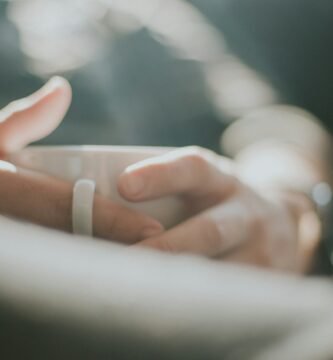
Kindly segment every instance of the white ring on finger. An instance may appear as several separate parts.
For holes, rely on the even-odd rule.
[[[96,183],[92,180],[84,179],[79,179],[75,184],[73,189],[72,212],[72,223],[73,233],[80,235],[88,236],[93,237],[93,206]]]

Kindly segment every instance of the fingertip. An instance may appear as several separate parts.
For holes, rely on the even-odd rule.
[[[65,77],[57,76],[53,76],[53,77],[49,79],[42,89],[46,89],[50,91],[61,89],[69,90],[70,91],[71,90],[71,86],[67,79],[63,78]]]
[[[15,102],[15,105],[22,103],[22,108],[28,108],[35,104],[37,104],[41,101],[50,96],[53,97],[54,94],[60,95],[65,95],[65,97],[71,98],[72,93],[70,84],[65,78],[58,76],[54,76],[47,81],[43,86],[33,93],[25,98],[19,100]]]
[[[26,144],[35,141],[47,136],[59,126],[68,110],[72,99],[72,90],[68,81],[64,77],[55,76],[50,79],[42,88],[32,95],[32,103],[29,108],[26,109],[23,119],[27,127],[26,132]]]
[[[71,86],[65,78],[58,76],[54,76],[42,87],[34,93],[26,98],[15,102],[18,106],[16,110],[21,107],[21,114],[24,110],[24,116],[30,119],[30,126],[31,128],[38,123],[38,126],[43,136],[47,135],[56,128],[63,119],[71,103],[72,97],[72,91]],[[46,131],[45,135],[42,133]],[[29,120],[25,120],[26,123]]]
[[[51,86],[52,86],[54,90],[60,91],[64,94],[71,99],[72,95],[72,88],[68,80],[63,77],[59,76],[55,76],[50,79]]]
[[[63,77],[58,75],[54,75],[56,76],[52,76],[49,80],[48,83],[52,84],[54,87],[58,87],[67,86],[69,85],[69,83],[66,78]]]
[[[55,98],[59,101],[58,99],[62,97],[62,106],[67,109],[71,102],[72,96],[72,89],[70,83],[65,78],[58,76],[54,76],[37,92],[38,100],[42,100],[48,97]]]
[[[122,196],[126,199],[131,201],[140,200],[143,195],[145,187],[145,181],[144,179],[141,175],[126,171],[124,173],[119,176],[117,187],[118,185],[118,190],[121,196]]]
[[[69,83],[64,77],[54,76],[44,86],[31,95],[12,102],[0,111],[0,123],[1,127],[0,138],[0,153],[1,159],[5,153],[16,151],[25,146],[29,143],[40,139],[48,135],[60,124],[70,105],[72,96],[72,91]]]

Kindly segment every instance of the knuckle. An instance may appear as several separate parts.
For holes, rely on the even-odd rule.
[[[185,156],[184,160],[188,163],[191,168],[197,171],[203,172],[207,169],[209,165],[207,160],[203,153],[199,151],[194,151],[196,152],[191,152]]]
[[[145,170],[143,168],[141,173],[144,177],[146,183],[152,185],[150,186],[147,187],[151,190],[154,188],[158,187],[159,190],[168,191],[172,191],[175,186],[175,179],[181,179],[184,175],[184,169],[176,160],[171,162],[157,162],[148,166]]]
[[[204,159],[202,160],[208,161],[217,156],[217,154],[210,150],[199,146],[190,146],[185,148],[185,154],[186,152],[189,156],[193,156],[195,158]]]
[[[193,171],[195,175],[202,175],[202,181],[204,181],[208,175],[212,173],[212,169],[217,168],[219,157],[217,154],[210,150],[203,148],[195,146],[190,146],[192,147],[185,148],[185,152],[183,158],[186,163],[187,167],[189,167]]]

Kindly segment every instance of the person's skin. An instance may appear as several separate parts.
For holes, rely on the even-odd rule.
[[[112,202],[96,194],[94,204],[94,235],[128,244],[135,244],[173,253],[190,253],[215,258],[286,270],[305,271],[320,237],[318,218],[311,204],[303,195],[273,187],[273,183],[269,181],[263,186],[244,181],[240,170],[234,162],[204,149],[192,147],[180,149],[168,154],[141,162],[129,167],[120,177],[118,186],[120,194],[129,201],[138,202],[173,195],[179,196],[189,208],[189,218],[183,223],[167,231],[155,220]],[[0,213],[16,217],[61,230],[71,231],[72,184],[37,174],[33,174],[20,170],[16,173],[3,169],[0,173]],[[23,100],[11,104],[0,113],[0,149],[3,156],[47,135],[57,127],[66,112],[71,100],[70,86],[64,79],[56,78],[37,93]],[[303,158],[294,157],[294,168],[302,167]],[[311,177],[316,170],[305,168],[303,175]],[[311,224],[311,232],[303,230],[304,219]],[[258,166],[250,168],[250,172],[263,170]],[[288,178],[290,168],[282,175]]]
[[[177,150],[172,153],[144,161],[128,168],[120,178],[119,191],[128,200],[137,202],[175,194],[181,197],[191,213],[191,217],[183,223],[168,231],[139,243],[142,245],[173,253],[192,253],[209,257],[248,263],[261,266],[296,271],[305,271],[320,237],[318,218],[311,204],[304,195],[279,189],[268,184],[257,189],[253,186],[241,181],[235,164],[229,160],[204,149],[191,147]],[[304,219],[310,225],[310,229],[301,229]],[[295,160],[295,166],[301,161]]]
[[[53,228],[70,232],[72,228],[71,210],[72,204],[72,184],[35,173],[29,172],[9,166],[5,159],[7,154],[17,151],[30,143],[46,136],[54,130],[61,122],[71,102],[71,87],[65,79],[57,77],[52,79],[40,90],[26,98],[12,102],[0,112],[0,179],[0,214],[7,215],[26,220]],[[143,239],[149,234],[159,233],[163,230],[161,225],[155,220],[119,205],[113,203],[97,194],[94,201],[94,236],[109,239],[115,239],[124,243],[131,244]]]

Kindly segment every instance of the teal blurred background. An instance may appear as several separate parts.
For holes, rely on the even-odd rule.
[[[301,106],[313,112],[329,127],[333,112],[333,91],[332,50],[333,6],[330,1],[216,0],[167,1],[153,0],[132,1],[86,0],[82,1],[18,0],[0,2],[0,106],[35,90],[52,74],[62,74],[68,78],[74,89],[73,104],[63,124],[42,143],[51,144],[118,144],[181,146],[195,144],[218,150],[220,137],[227,124],[248,111],[268,104],[280,102]]]

